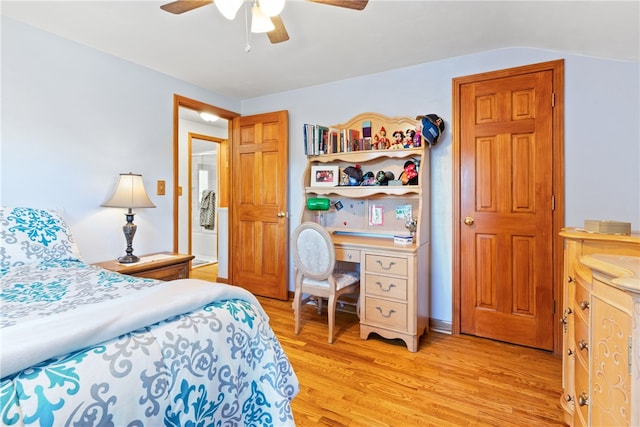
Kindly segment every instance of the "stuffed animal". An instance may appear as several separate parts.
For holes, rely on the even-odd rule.
[[[400,176],[400,179],[403,185],[418,185],[418,172],[417,167],[414,161],[408,160],[404,165],[404,169]]]
[[[348,176],[348,186],[357,186],[361,184],[363,180],[363,173],[361,169],[359,163],[353,166],[349,166],[344,169],[344,173]]]

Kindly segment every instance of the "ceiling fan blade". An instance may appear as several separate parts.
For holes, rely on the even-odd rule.
[[[270,41],[272,44],[283,42],[289,40],[289,36],[283,23],[279,15],[270,18],[275,27],[275,29],[267,33]]]
[[[159,6],[163,10],[175,14],[179,14],[213,3],[213,0],[179,0]]]
[[[357,10],[363,10],[367,6],[368,0],[307,0],[307,1],[329,5],[352,9]]]

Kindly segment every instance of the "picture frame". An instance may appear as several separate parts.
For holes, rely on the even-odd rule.
[[[315,165],[311,167],[311,172],[310,183],[311,187],[331,187],[338,186],[339,180],[339,166],[323,165]]]

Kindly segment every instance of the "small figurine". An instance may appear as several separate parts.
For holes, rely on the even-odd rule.
[[[379,143],[380,149],[388,149],[390,146],[390,140],[387,138],[386,133],[386,129],[383,127],[381,127],[380,132]]]
[[[393,136],[394,139],[389,148],[392,149],[400,149],[404,148],[403,142],[404,138],[404,134],[401,130],[398,130],[394,131]]]
[[[413,129],[407,129],[405,133],[403,144],[404,148],[410,148],[414,147],[414,138],[416,131]]]

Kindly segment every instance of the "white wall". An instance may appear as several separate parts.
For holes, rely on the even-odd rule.
[[[125,223],[124,210],[99,207],[110,195],[120,172],[141,173],[147,190],[157,209],[138,209],[135,219],[138,229],[133,243],[135,254],[173,249],[173,94],[178,94],[234,111],[239,111],[239,101],[223,97],[176,79],[2,17],[1,28],[2,82],[0,203],[4,205],[22,205],[63,208],[85,260],[91,262],[112,259],[123,254],[126,247],[122,227]],[[156,180],[166,180],[166,196],[156,196]]]
[[[172,248],[172,195],[155,196],[155,180],[165,179],[169,190],[173,188],[172,137],[172,95],[176,93],[246,115],[283,109],[290,111],[290,193],[291,231],[299,222],[302,203],[302,184],[300,180],[305,162],[301,141],[302,125],[307,122],[337,124],[367,110],[393,116],[438,113],[451,125],[451,78],[550,60],[565,58],[566,225],[580,225],[585,218],[602,218],[632,221],[634,230],[640,229],[640,134],[639,65],[531,49],[505,49],[446,60],[238,102],[2,17],[2,128],[0,204],[63,207],[85,259],[90,262],[113,258],[124,253],[123,212],[98,206],[109,196],[119,172],[140,172],[157,208],[140,210],[135,218],[139,228],[134,241],[135,254]],[[431,153],[432,197],[432,318],[451,321],[451,237],[452,233],[451,166],[451,139],[449,131]]]
[[[341,123],[362,112],[371,111],[393,116],[413,116],[426,113],[436,113],[445,119],[447,127],[451,126],[452,96],[452,79],[456,77],[565,58],[565,121],[566,225],[581,226],[585,218],[611,219],[632,222],[633,230],[640,230],[640,130],[639,125],[640,109],[639,64],[591,58],[532,49],[514,48],[481,53],[396,70],[242,101],[242,115],[285,109],[289,111],[289,139],[290,232],[299,224],[303,199],[301,176],[305,165],[302,136],[303,123],[335,124]],[[452,317],[452,160],[451,135],[448,128],[442,140],[432,149],[431,162],[432,307],[431,317],[449,322]]]

